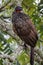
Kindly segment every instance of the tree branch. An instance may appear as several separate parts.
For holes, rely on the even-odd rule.
[[[16,60],[18,55],[20,55],[21,51],[22,53],[23,47],[19,46],[18,45],[19,49],[18,47],[14,52],[12,57],[12,55],[2,54],[0,54],[0,58],[3,59],[7,59],[11,62],[15,61]]]
[[[0,11],[4,8],[9,4],[11,0],[9,0],[6,4],[1,7],[0,6]]]

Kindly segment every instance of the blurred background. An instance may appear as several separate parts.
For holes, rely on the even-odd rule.
[[[35,58],[34,65],[43,65],[43,0],[0,0],[0,65],[30,65],[30,48],[26,50],[28,51],[26,52],[23,48],[23,46],[22,46],[24,42],[13,32],[12,25],[12,21],[11,23],[12,19],[12,13],[17,5],[22,6],[23,10],[23,12],[30,16],[30,17],[34,24],[37,30],[39,39],[38,40],[35,50]],[[28,52],[28,54],[26,53]]]

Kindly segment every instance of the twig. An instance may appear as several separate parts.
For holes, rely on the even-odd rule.
[[[6,4],[1,7],[0,6],[0,11],[4,8],[9,4],[11,0],[9,0]]]
[[[10,18],[10,16],[0,16],[1,19],[6,19]]]

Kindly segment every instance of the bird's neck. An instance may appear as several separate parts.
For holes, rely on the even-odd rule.
[[[16,13],[20,13],[20,10],[16,10]]]

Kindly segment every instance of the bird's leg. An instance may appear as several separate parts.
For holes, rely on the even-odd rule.
[[[29,55],[28,51],[28,48],[25,42],[24,47],[24,49],[27,55],[28,53]]]
[[[27,48],[27,47],[25,43],[24,44],[24,49],[26,52]]]

